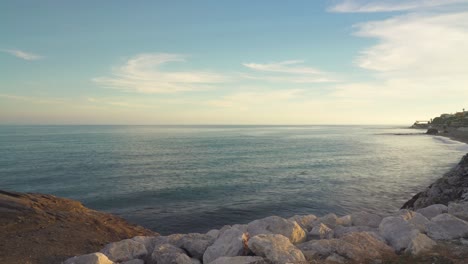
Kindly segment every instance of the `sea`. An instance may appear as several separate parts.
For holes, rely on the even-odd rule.
[[[231,224],[241,224],[272,215],[288,217],[298,214],[310,214],[323,215],[331,212],[342,215],[357,211],[388,213],[398,210],[403,203],[452,168],[468,150],[468,145],[442,137],[423,135],[424,131],[395,126],[0,126],[0,189],[21,192],[46,193],[81,201],[87,207],[116,214],[131,222],[163,234],[201,232]]]

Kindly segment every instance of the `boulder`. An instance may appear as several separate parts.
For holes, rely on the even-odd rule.
[[[207,248],[213,244],[214,240],[211,236],[204,234],[192,233],[183,237],[180,241],[180,248],[181,248],[188,252],[188,255],[193,258],[195,258],[201,260],[203,259],[203,255]]]
[[[191,258],[191,264],[202,264],[202,263],[199,259],[193,258]]]
[[[110,260],[109,260],[107,256],[99,252],[95,253],[93,253],[85,255],[77,256],[68,259],[64,262],[62,263],[67,264],[111,264],[115,263]]]
[[[313,225],[315,226],[320,224],[321,223],[325,224],[327,226],[332,229],[333,229],[337,226],[338,222],[337,224],[338,217],[333,213],[331,213],[321,217],[315,221]]]
[[[309,215],[296,215],[288,219],[288,220],[292,221],[296,221],[297,224],[302,227],[305,231],[309,231],[312,229],[313,225],[313,223],[317,218],[315,215],[311,214]]]
[[[120,263],[121,264],[145,264],[145,261],[141,259],[135,259],[133,260],[132,260]]]
[[[213,229],[209,231],[205,234],[207,235],[213,238],[213,239],[217,239],[220,233],[220,231],[216,229]]]
[[[448,208],[446,205],[440,204],[434,204],[427,207],[416,210],[416,212],[421,214],[430,220],[431,219],[436,216],[443,213],[447,213],[448,212]]]
[[[403,217],[395,217],[391,216],[383,219],[379,226],[379,232],[382,237],[397,251],[404,250],[408,246],[413,235],[415,235],[414,232],[419,233],[419,230],[415,229],[412,225],[403,219]]]
[[[337,225],[342,226],[343,226],[347,227],[352,225],[352,219],[351,215],[346,215],[341,217],[336,220]]]
[[[267,264],[267,263],[262,257],[256,256],[238,256],[236,257],[221,257],[212,262],[208,263],[211,264]]]
[[[405,209],[401,209],[397,214],[398,216],[398,214],[406,221],[411,224],[411,226],[415,229],[417,229],[421,232],[425,233],[425,227],[429,221],[426,217],[419,213],[409,210]]]
[[[226,256],[228,257],[241,256],[247,253],[245,248],[246,238],[243,232],[235,228],[230,228],[223,232],[219,237],[212,245],[207,248],[203,256],[203,263],[209,263],[215,260],[220,257]]]
[[[131,239],[126,239],[124,240],[107,244],[101,251],[101,253],[105,254],[109,259],[115,262],[121,262],[130,260],[134,259],[143,258],[148,254],[148,252],[144,244]]]
[[[290,221],[277,216],[273,216],[253,221],[248,224],[247,231],[251,237],[261,234],[280,234],[286,237],[294,244],[301,243],[306,240],[306,234],[304,230],[294,221]]]
[[[148,260],[149,264],[192,264],[191,258],[186,255],[185,251],[171,244],[161,244],[156,246],[153,252],[149,261]]]
[[[245,233],[247,232],[248,225],[246,224],[236,224],[231,227],[234,228],[235,228]]]
[[[365,263],[385,258],[385,257],[394,255],[393,249],[391,248],[383,242],[366,233],[360,233],[356,232],[347,234],[341,239],[330,239],[314,241],[310,241],[297,246],[304,254],[308,261],[313,261],[318,258],[323,259],[335,255],[351,260],[357,263]]]
[[[378,215],[366,212],[356,212],[351,214],[351,219],[353,227],[354,226],[366,226],[373,227],[377,228],[382,220],[382,217]]]
[[[334,233],[333,230],[326,226],[326,225],[322,223],[318,225],[313,227],[311,231],[308,234],[308,239],[328,239],[333,238]]]
[[[462,220],[456,217],[449,214],[444,213],[432,218],[430,222],[426,226],[426,231],[428,236],[433,239],[438,240],[448,240],[460,238],[468,236],[468,222]]]
[[[255,255],[259,256],[264,257],[273,264],[296,263],[305,262],[306,260],[302,252],[293,245],[288,238],[282,235],[278,234],[261,234],[251,238],[248,243],[249,247]]]
[[[378,232],[378,228],[375,228],[367,226],[352,226],[348,227],[338,226],[333,230],[334,232],[334,237],[336,238],[340,238],[345,235],[349,233],[356,232],[362,232],[369,231]]]
[[[150,254],[153,252],[155,246],[161,239],[158,235],[157,237],[153,236],[137,236],[130,239],[132,239],[133,240],[144,245],[149,255]]]
[[[418,255],[422,253],[426,252],[433,248],[436,244],[436,242],[435,242],[427,236],[419,233],[420,234],[415,234],[411,239],[409,244],[405,251],[405,253],[411,254],[414,255]]]
[[[455,203],[451,202],[453,203],[449,203],[448,208],[448,213],[454,216],[463,220],[468,221],[468,202]]]

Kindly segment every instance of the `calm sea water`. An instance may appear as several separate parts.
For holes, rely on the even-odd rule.
[[[408,199],[455,165],[468,150],[467,145],[443,138],[423,135],[394,135],[401,133],[418,133],[422,131],[380,126],[0,126],[0,189],[27,192],[48,193],[81,201],[88,207],[117,214],[130,221],[164,234],[180,232],[202,232],[228,224],[243,223],[270,215],[291,216],[295,214],[324,214],[330,212],[344,214],[354,211],[388,212],[396,210]]]

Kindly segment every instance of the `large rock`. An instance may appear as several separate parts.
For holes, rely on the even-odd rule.
[[[412,237],[420,231],[415,229],[412,225],[403,219],[403,217],[395,217],[391,216],[383,219],[379,226],[379,231],[383,238],[397,251],[403,250],[408,247]]]
[[[426,226],[427,235],[433,239],[440,240],[448,240],[460,238],[468,236],[468,222],[462,220],[456,217],[449,214],[441,214],[431,219],[431,220]]]
[[[203,259],[203,255],[207,248],[213,244],[214,240],[211,236],[204,234],[192,233],[183,237],[180,242],[181,246],[180,247],[188,252],[188,256],[201,260]]]
[[[347,227],[352,225],[352,219],[351,215],[344,215],[346,216],[339,217],[336,221],[337,225],[339,226],[343,226]]]
[[[149,264],[191,264],[193,263],[190,257],[181,249],[170,244],[161,244],[156,246],[153,252],[149,261],[148,260]]]
[[[334,233],[333,230],[328,227],[324,224],[322,224],[322,223],[318,225],[313,227],[311,231],[308,234],[308,239],[326,239],[333,238]]]
[[[366,226],[373,227],[377,228],[382,220],[382,217],[378,215],[366,212],[356,212],[351,214],[351,219],[353,227],[354,226]]]
[[[110,260],[109,260],[107,256],[99,252],[95,253],[85,255],[77,256],[68,259],[63,263],[66,264],[112,264],[114,263]]]
[[[211,264],[267,264],[267,263],[262,257],[256,256],[238,256],[236,257],[221,257],[212,262],[208,263]]]
[[[134,259],[143,258],[148,254],[146,247],[141,243],[131,239],[126,239],[121,241],[107,244],[101,251],[101,253],[105,254],[109,259],[115,262],[121,262],[130,260]]]
[[[449,203],[448,208],[448,213],[454,216],[463,220],[468,221],[468,202],[463,202],[459,203]]]
[[[406,221],[414,228],[419,230],[420,232],[425,233],[426,224],[430,222],[426,217],[419,213],[410,210],[404,209],[402,209],[396,214],[399,215]]]
[[[137,236],[132,238],[132,240],[133,240],[144,245],[149,255],[150,254],[153,252],[155,246],[160,243],[161,240],[162,242],[162,237],[158,236]]]
[[[203,256],[203,263],[209,263],[215,260],[220,257],[226,256],[228,257],[241,256],[247,254],[247,248],[246,250],[245,245],[247,238],[245,234],[241,231],[235,228],[232,228],[225,230],[213,244],[207,248]]]
[[[145,261],[141,259],[133,259],[135,260],[131,260],[124,262],[119,263],[121,264],[145,264]]]
[[[305,262],[306,260],[302,252],[293,245],[288,238],[282,235],[276,234],[261,234],[251,238],[248,243],[249,248],[258,256],[264,257],[268,260],[273,264],[296,263]]]
[[[363,232],[367,231],[372,232],[378,232],[378,228],[375,228],[367,226],[350,226],[348,227],[338,226],[333,230],[334,232],[334,237],[336,238],[340,238],[349,233],[356,232]]]
[[[313,227],[313,223],[317,218],[315,215],[311,214],[309,215],[296,215],[288,219],[288,220],[292,221],[296,221],[305,231],[310,231]]]
[[[286,237],[294,244],[301,243],[306,240],[306,234],[304,230],[294,221],[290,221],[277,216],[269,217],[254,221],[249,223],[247,230],[251,237],[261,234],[280,234]]]
[[[313,261],[317,259],[324,259],[329,257],[336,258],[339,256],[357,263],[365,263],[385,258],[394,255],[393,249],[370,234],[354,232],[356,233],[350,233],[342,237],[342,239],[334,239],[311,241],[298,245],[298,247],[304,254],[308,261]]]
[[[408,253],[414,255],[418,255],[422,253],[426,252],[432,249],[436,244],[434,241],[425,235],[418,233],[420,234],[416,234],[412,237],[410,242],[408,246],[405,251],[405,253]]]
[[[207,235],[213,238],[213,239],[217,239],[220,233],[220,231],[216,229],[213,229],[209,231],[205,234]]]
[[[322,223],[329,227],[329,228],[334,229],[338,224],[338,218],[335,213],[330,213],[326,215],[321,217],[315,221],[314,221],[313,225],[315,226],[318,225]]]
[[[430,220],[431,219],[436,216],[443,213],[447,213],[448,212],[448,208],[446,205],[440,204],[434,204],[417,210],[416,211],[416,212],[421,214]]]

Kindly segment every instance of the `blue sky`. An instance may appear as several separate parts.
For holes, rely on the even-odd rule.
[[[25,1],[1,1],[0,9],[0,124],[382,124],[403,124],[467,107],[468,95],[468,0],[435,1],[431,0],[337,1]]]

